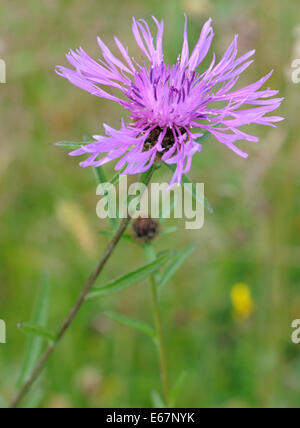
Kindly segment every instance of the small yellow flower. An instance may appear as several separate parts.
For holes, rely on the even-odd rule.
[[[232,287],[231,292],[231,299],[233,307],[233,315],[235,319],[239,320],[245,320],[250,317],[254,310],[254,304],[249,287],[243,283],[237,283]]]

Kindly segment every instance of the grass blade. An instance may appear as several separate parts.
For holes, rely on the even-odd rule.
[[[157,391],[153,391],[151,398],[152,398],[153,407],[155,408],[159,408],[161,409],[166,408],[166,407],[160,395]]]
[[[123,241],[129,242],[131,243],[138,244],[138,242],[134,240],[130,234],[124,234],[121,239]],[[104,231],[99,231],[99,234],[106,237],[110,238],[114,237],[112,236],[114,235],[112,231],[102,230]]]
[[[28,323],[20,323],[18,326],[20,330],[27,334],[37,336],[46,339],[46,340],[55,341],[55,336],[51,331],[50,333],[47,329]]]
[[[173,233],[179,230],[180,229],[176,226],[167,228],[161,230],[159,235],[161,236]]]
[[[31,321],[32,324],[39,327],[44,328],[46,324],[48,316],[49,298],[49,293],[50,287],[48,277],[45,275],[42,279],[37,297],[36,302]],[[30,335],[27,341],[26,346],[25,357],[20,377],[18,384],[20,385],[23,384],[31,373],[40,355],[43,346],[44,338],[36,336]]]
[[[179,252],[174,256],[173,260],[168,266],[162,274],[161,277],[158,287],[159,291],[163,290],[162,289],[174,275],[179,269],[188,257],[195,249],[197,246],[197,244],[193,244],[186,249]]]
[[[175,407],[176,401],[186,381],[187,377],[187,371],[184,371],[180,376],[171,391],[170,396],[171,407]]]
[[[77,142],[69,141],[61,141],[56,143],[55,145],[58,147],[66,148],[70,150],[75,150],[80,148],[80,147],[94,142],[94,140],[90,140],[86,141]]]
[[[88,296],[88,299],[92,298],[105,296],[120,291],[138,283],[145,279],[150,275],[157,271],[163,264],[165,264],[170,257],[172,253],[170,252],[162,256],[154,261],[143,266],[116,279],[101,287],[97,287],[93,288],[91,292]]]
[[[106,315],[115,321],[116,321],[125,325],[133,328],[143,333],[153,339],[155,339],[156,336],[154,331],[152,327],[140,321],[132,319],[120,314],[114,312],[108,311],[110,312],[105,312],[105,316]]]

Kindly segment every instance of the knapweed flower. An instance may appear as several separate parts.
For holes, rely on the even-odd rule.
[[[70,153],[72,156],[89,155],[88,159],[81,163],[81,167],[98,166],[117,159],[116,170],[122,170],[122,174],[134,174],[143,172],[149,169],[157,159],[178,166],[170,184],[181,183],[182,175],[190,171],[193,155],[203,149],[197,141],[205,132],[210,132],[217,140],[245,159],[248,155],[234,144],[239,140],[258,141],[257,137],[247,134],[239,128],[244,125],[257,124],[272,126],[283,118],[276,116],[265,116],[280,106],[283,98],[274,98],[279,92],[271,89],[260,90],[272,73],[254,83],[241,89],[233,90],[240,76],[250,65],[253,61],[254,50],[237,58],[237,46],[238,36],[236,36],[220,61],[216,62],[215,53],[207,70],[200,72],[199,67],[208,53],[214,36],[210,18],[205,24],[195,47],[190,56],[187,32],[187,18],[185,22],[182,51],[175,65],[169,65],[164,62],[163,47],[164,22],[153,18],[157,27],[157,35],[154,41],[147,23],[143,20],[138,21],[133,18],[133,34],[138,45],[146,58],[141,65],[129,56],[127,48],[115,37],[115,42],[123,60],[118,59],[98,37],[98,41],[103,58],[98,61],[93,60],[82,48],[69,52],[66,57],[74,69],[58,66],[57,73],[66,78],[73,84],[97,96],[117,102],[130,112],[126,121],[122,120],[121,128],[117,130],[104,124],[106,136],[94,135],[94,142]],[[117,90],[122,91],[123,99],[116,94]]]

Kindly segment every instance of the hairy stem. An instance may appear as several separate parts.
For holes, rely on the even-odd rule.
[[[98,264],[86,283],[83,289],[73,307],[63,323],[56,336],[55,340],[46,350],[36,365],[28,379],[17,393],[9,405],[9,408],[17,408],[31,387],[40,375],[48,360],[55,350],[58,344],[63,337],[81,308],[86,299],[86,298],[99,276],[121,239],[128,226],[131,221],[130,217],[123,219],[107,247]],[[153,167],[146,175],[143,182],[146,186],[149,184],[156,167]]]

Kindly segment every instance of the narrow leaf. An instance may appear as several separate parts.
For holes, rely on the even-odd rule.
[[[114,185],[119,183],[120,179],[120,178],[122,174],[126,168],[126,166],[124,166],[123,169],[118,172],[114,175],[110,181],[110,183]]]
[[[105,285],[101,287],[97,287],[93,288],[91,292],[88,296],[88,298],[100,297],[108,295],[122,290],[127,288],[140,282],[152,274],[167,261],[170,257],[170,252],[168,254],[156,259],[156,260],[141,267],[117,279],[112,281]]]
[[[213,135],[208,131],[204,131],[203,136],[198,138],[199,139],[194,140],[198,143],[201,144],[205,141],[210,137]]]
[[[136,241],[132,238],[130,234],[123,234],[121,240],[129,242],[136,244],[138,244],[137,241]],[[114,236],[113,232],[109,231],[102,230],[104,231],[99,231],[100,234],[106,237],[111,238]]]
[[[55,341],[55,336],[51,331],[50,333],[47,329],[28,323],[20,323],[18,326],[20,330],[24,332],[25,333],[43,338],[51,341]]]
[[[176,227],[172,227],[166,228],[160,231],[160,236],[161,236],[173,233],[179,230],[179,228],[175,226]]]
[[[160,281],[158,285],[159,290],[161,291],[162,289],[174,275],[179,269],[188,257],[195,249],[197,246],[197,244],[193,244],[186,249],[179,252],[174,256],[172,261],[167,267],[162,274],[161,277]]]
[[[80,147],[91,143],[95,141],[91,140],[89,141],[76,142],[70,141],[61,141],[56,143],[55,145],[59,147],[67,148],[71,150],[75,150],[80,148]]]
[[[49,297],[49,291],[50,287],[48,277],[45,275],[42,279],[37,297],[36,302],[31,321],[31,325],[32,324],[39,327],[44,328],[46,324],[48,315]],[[32,371],[40,355],[42,348],[44,340],[43,338],[36,336],[30,335],[27,341],[26,345],[25,358],[20,377],[18,384],[20,385],[25,382]]]
[[[175,407],[176,403],[176,401],[186,381],[187,375],[187,371],[184,371],[179,377],[172,390],[171,389],[170,397],[171,407]]]
[[[139,331],[152,338],[154,340],[156,336],[154,331],[152,327],[140,321],[132,319],[120,314],[114,312],[108,311],[110,312],[105,312],[105,316],[106,315],[112,319],[127,326],[131,327]]]
[[[183,175],[182,178],[182,184],[192,184],[192,195],[194,199],[198,201],[206,207],[210,213],[214,213],[214,211],[205,195],[199,195],[197,191],[196,190],[196,185],[189,179],[187,175]],[[177,167],[176,165],[171,165],[165,164],[174,172],[175,172]]]
[[[196,142],[200,144],[207,140],[208,138],[212,137],[212,134],[208,131],[205,130],[203,133],[203,136],[202,136],[195,140]],[[223,126],[220,124],[216,124],[215,127],[217,128]]]
[[[166,408],[166,407],[160,395],[157,391],[153,391],[152,395],[152,399],[153,407],[155,408],[159,408],[161,409]]]

